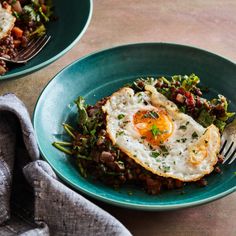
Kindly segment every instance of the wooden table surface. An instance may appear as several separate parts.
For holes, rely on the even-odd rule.
[[[117,45],[138,42],[146,42],[150,41],[179,43],[199,47],[221,55],[233,61],[236,61],[236,0],[197,0],[193,1],[189,0],[102,0],[94,0],[93,16],[88,30],[76,46],[60,59],[47,67],[37,72],[23,78],[16,80],[4,81],[0,83],[0,94],[8,92],[13,92],[25,103],[31,114],[32,114],[37,98],[44,87],[52,77],[64,67],[75,60],[83,56],[92,52]],[[96,203],[119,219],[134,235],[189,235],[193,236],[198,235],[213,235],[236,236],[236,192],[224,198],[202,206],[169,212],[146,212],[129,210],[111,206],[101,203]]]

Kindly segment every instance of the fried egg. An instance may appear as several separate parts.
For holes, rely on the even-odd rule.
[[[15,21],[15,17],[11,14],[12,13],[2,7],[0,3],[0,39],[1,39],[8,35],[11,31],[14,26]]]
[[[196,181],[213,171],[214,167],[218,160],[217,156],[220,148],[220,134],[218,128],[214,125],[205,128],[188,115],[179,111],[178,107],[155,89],[152,85],[147,85],[144,92],[135,93],[133,89],[125,87],[111,95],[102,109],[106,114],[106,127],[109,137],[116,146],[136,162],[151,172],[160,176],[174,178],[186,182]]]

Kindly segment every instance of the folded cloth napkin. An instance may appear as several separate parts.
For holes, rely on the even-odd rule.
[[[40,159],[39,153],[33,129],[29,115],[23,103],[14,94],[7,94],[0,97],[0,236],[4,235],[20,235],[24,236],[35,235],[102,235],[131,235],[129,231],[115,218],[79,194],[68,188],[59,180],[50,166],[44,161]]]

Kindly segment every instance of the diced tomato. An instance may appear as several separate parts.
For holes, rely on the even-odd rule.
[[[195,100],[192,94],[190,94],[192,93],[188,94],[188,97],[186,96],[187,97],[186,102],[187,106],[190,106],[195,107]]]
[[[192,96],[191,92],[187,91],[186,90],[185,95],[188,99],[189,98]]]

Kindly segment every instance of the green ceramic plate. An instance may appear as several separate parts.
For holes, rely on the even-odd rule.
[[[54,12],[55,15],[58,19],[55,21],[49,22],[47,26],[47,31],[51,38],[49,42],[43,50],[35,57],[26,64],[24,65],[19,65],[15,66],[8,72],[4,76],[0,76],[0,81],[3,80],[13,78],[18,78],[24,76],[40,69],[46,66],[56,60],[63,55],[73,47],[79,40],[82,36],[86,30],[90,21],[92,14],[92,0],[71,0],[67,2],[60,0],[52,0],[55,7]]]
[[[139,189],[131,186],[125,187],[117,191],[100,183],[91,181],[81,177],[75,166],[70,163],[70,158],[56,149],[51,145],[54,140],[61,140],[66,138],[61,123],[66,122],[71,124],[75,123],[76,115],[76,109],[73,102],[79,95],[85,97],[87,103],[94,103],[101,98],[110,94],[128,82],[132,81],[138,77],[181,74],[186,74],[195,73],[200,76],[203,85],[209,87],[210,91],[209,96],[213,96],[220,93],[225,95],[231,100],[230,109],[236,111],[236,99],[235,95],[236,87],[236,65],[233,63],[217,55],[195,48],[186,46],[161,43],[145,43],[120,46],[95,53],[79,60],[75,62],[63,70],[51,80],[42,93],[35,108],[34,117],[33,121],[40,150],[43,156],[63,180],[76,189],[90,196],[108,203],[130,208],[150,210],[169,210],[198,205],[215,200],[233,192],[236,190],[236,162],[230,166],[223,166],[223,174],[212,174],[208,179],[209,185],[204,188],[197,187],[193,184],[181,190],[166,191],[157,196],[150,196]],[[132,191],[132,195],[128,194]]]

